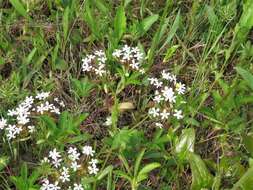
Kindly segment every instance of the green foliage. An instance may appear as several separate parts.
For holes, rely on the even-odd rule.
[[[194,190],[199,190],[203,188],[209,188],[212,186],[212,182],[213,178],[206,167],[205,164],[201,158],[197,155],[193,153],[189,152],[188,156],[188,160],[190,164],[192,175],[192,180],[191,189]]]
[[[240,67],[236,67],[237,72],[240,74],[247,83],[249,87],[253,90],[253,75],[248,71]]]
[[[88,78],[85,78],[81,80],[78,80],[74,78],[71,79],[73,91],[76,97],[81,98],[89,96],[91,91],[92,90],[94,86],[93,83],[90,82]]]
[[[20,176],[11,176],[11,178],[10,178],[12,182],[15,186],[17,189],[22,190],[37,190],[39,189],[39,185],[34,183],[39,179],[40,173],[34,169],[30,176],[29,173],[28,168],[26,163],[23,163],[20,170]]]
[[[16,11],[21,15],[27,18],[29,18],[28,14],[27,14],[26,10],[23,5],[19,0],[10,0],[11,4],[15,7]]]
[[[86,133],[81,133],[79,128],[81,123],[87,118],[88,114],[83,114],[78,116],[74,116],[67,112],[63,112],[60,116],[58,123],[55,123],[55,122],[51,117],[44,115],[40,117],[44,124],[45,124],[46,130],[44,131],[47,131],[44,136],[44,138],[38,140],[37,142],[38,144],[47,143],[53,145],[55,144],[61,147],[64,146],[64,143],[68,143],[73,144],[81,141],[85,141],[89,139],[90,137],[91,136]]]
[[[253,184],[253,169],[252,167],[248,169],[248,170],[240,179],[233,187],[232,189],[235,190],[239,188],[243,189],[244,190],[250,190],[252,188]]]
[[[188,154],[190,154],[190,152],[194,152],[195,134],[195,133],[194,129],[188,128],[190,129],[185,129],[183,130],[181,135],[178,139],[175,145],[175,152],[178,156],[180,160],[185,160]]]

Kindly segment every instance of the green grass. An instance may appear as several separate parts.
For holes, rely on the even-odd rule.
[[[87,0],[83,1],[61,0],[0,0],[0,118],[9,118],[6,111],[15,107],[27,96],[34,95],[41,91],[48,91],[52,94],[50,98],[59,97],[66,105],[59,117],[49,114],[32,116],[37,133],[30,135],[26,133],[12,141],[8,141],[5,130],[0,130],[0,189],[34,190],[39,189],[45,176],[53,181],[59,178],[59,170],[54,170],[48,166],[40,164],[40,160],[55,148],[64,153],[71,146],[81,147],[87,144],[95,148],[100,170],[97,175],[89,175],[84,167],[72,178],[82,183],[84,189],[99,189],[115,190],[119,189],[146,190],[190,189],[194,190],[209,189],[217,190],[230,189],[252,190],[253,186],[253,129],[253,44],[252,34],[253,20],[253,0],[188,1],[158,0],[127,0],[123,1],[103,0]],[[184,118],[178,121],[170,118],[163,122],[163,128],[155,127],[157,120],[149,117],[148,111],[154,103],[151,98],[153,90],[146,79],[151,76],[158,76],[166,68],[188,87],[187,93],[179,99],[187,103],[181,105],[184,112]],[[120,66],[119,61],[114,59],[112,52],[126,44],[138,47],[145,56],[144,64],[145,74],[143,75]],[[82,72],[82,59],[100,49],[106,52],[106,66],[111,74],[105,77],[99,77]],[[104,125],[109,115],[113,123],[109,126]],[[86,167],[88,159],[82,161]]]

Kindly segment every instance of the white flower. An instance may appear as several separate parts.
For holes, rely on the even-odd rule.
[[[166,86],[162,91],[163,95],[165,99],[165,101],[167,101],[172,102],[170,103],[175,102],[175,98],[173,89]]]
[[[16,135],[20,134],[23,129],[20,127],[15,126],[17,125],[8,125],[7,129],[6,127],[7,133],[7,138],[10,140],[16,138]]]
[[[62,171],[60,177],[60,179],[63,183],[69,181],[70,181],[70,177],[68,168],[64,167],[63,166]]]
[[[41,161],[42,164],[47,163],[49,163],[50,162],[48,158],[46,157],[44,157]]]
[[[83,60],[82,58],[83,65],[82,63],[82,68],[83,72],[89,72],[94,68],[89,64],[91,64],[91,60],[88,58],[84,58]]]
[[[96,166],[96,165],[98,162],[98,160],[96,159],[90,159],[92,160],[88,163],[91,165]]]
[[[138,62],[132,61],[132,63],[130,65],[131,68],[134,69],[138,70],[140,66],[140,63]]]
[[[154,101],[158,103],[159,103],[165,99],[160,95],[158,91],[156,91],[155,94]]]
[[[59,151],[58,153],[55,147],[52,152],[51,150],[49,153],[49,158],[53,159],[52,160],[52,162],[51,162],[55,168],[58,168],[61,164],[62,161],[61,156]]]
[[[112,124],[112,117],[110,116],[106,118],[106,122],[104,124],[107,126],[111,126]]]
[[[178,119],[182,119],[183,118],[182,111],[183,110],[175,110],[174,114],[172,115],[174,116]]]
[[[80,169],[81,165],[77,165],[79,164],[75,161],[71,163],[71,169],[72,167],[73,171],[77,171],[78,169],[79,167]]]
[[[88,170],[89,174],[95,174],[96,175],[97,174],[99,170],[96,166],[92,165],[90,166],[88,166]]]
[[[96,74],[100,76],[100,77],[104,75],[103,74],[107,73],[106,72],[104,68],[104,65],[100,64],[99,66],[98,64],[98,68],[94,69]]]
[[[162,78],[171,82],[176,82],[176,76],[170,73],[163,70],[162,73]]]
[[[117,50],[114,50],[113,54],[112,52],[113,57],[120,58],[122,54],[122,51],[119,49],[115,49]]]
[[[7,116],[8,115],[9,116],[13,116],[17,115],[17,113],[15,109],[11,109],[13,110],[8,110]]]
[[[75,182],[73,190],[84,190],[81,184],[76,184]]]
[[[61,158],[60,152],[57,152],[56,148],[54,148],[52,152],[51,150],[49,153],[49,157],[54,160],[58,160],[56,159]]]
[[[87,146],[87,145],[83,147],[82,152],[84,155],[89,156],[93,156],[95,152],[92,148],[91,146]]]
[[[153,77],[147,79],[149,80],[151,85],[153,85],[159,82],[157,78],[151,78]]]
[[[34,133],[35,131],[35,126],[31,125],[33,126],[29,126],[27,127],[29,132],[30,133]]]
[[[18,114],[17,119],[18,124],[24,125],[28,123],[29,121],[30,123],[30,120],[27,115],[19,115]]]
[[[155,123],[155,126],[161,128],[163,128],[163,125],[160,123]]]
[[[154,108],[150,108],[149,111],[149,115],[154,116],[152,117],[156,117],[159,116],[159,112],[160,112],[159,108],[158,108],[152,107]]]
[[[40,92],[42,93],[38,93],[35,98],[40,100],[44,100],[49,97],[50,93],[48,92]]]
[[[58,158],[60,159],[56,159],[52,161],[53,166],[56,168],[60,167],[61,165],[62,159]]]
[[[184,94],[186,89],[185,84],[183,84],[180,82],[178,83],[176,83],[176,90],[178,93],[179,94]]]
[[[171,74],[170,73],[163,70],[162,73],[162,78],[166,80],[170,80],[171,78]]]
[[[155,87],[158,88],[162,87],[163,83],[164,82],[156,80],[154,84]]]
[[[70,160],[74,161],[79,160],[80,154],[77,150],[77,148],[73,147],[75,148],[71,147],[68,149],[68,156]]]
[[[62,101],[61,100],[59,104],[61,107],[65,107],[65,103]]]
[[[56,180],[55,184],[51,184],[48,179],[44,179],[43,182],[42,186],[41,186],[40,190],[59,190],[62,189],[58,186],[58,182]]]
[[[3,130],[7,125],[7,120],[3,118],[1,118],[0,123],[0,130]]]
[[[161,119],[167,119],[170,114],[169,111],[168,113],[166,109],[165,109],[160,113]]]

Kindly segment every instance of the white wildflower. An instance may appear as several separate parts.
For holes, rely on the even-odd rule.
[[[159,108],[158,108],[152,107],[154,108],[150,108],[149,111],[149,115],[151,115],[153,117],[158,117],[159,116],[159,112],[160,112]]]
[[[95,152],[92,148],[91,146],[87,146],[87,145],[83,147],[82,152],[84,155],[89,156],[93,156]]]
[[[0,130],[3,130],[7,125],[7,120],[3,118],[1,118],[0,123]]]
[[[172,115],[174,116],[178,119],[182,119],[183,118],[182,111],[183,110],[175,110],[174,114]]]
[[[74,187],[73,190],[84,190],[81,184],[74,183]]]
[[[49,97],[50,93],[48,92],[40,92],[42,93],[38,93],[35,98],[39,100],[44,100]]]

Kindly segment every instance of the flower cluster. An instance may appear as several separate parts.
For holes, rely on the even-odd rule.
[[[33,116],[43,114],[45,113],[60,114],[60,107],[65,107],[64,103],[57,98],[54,99],[53,103],[50,103],[47,99],[49,98],[50,94],[49,92],[40,92],[42,93],[38,93],[34,98],[34,96],[30,96],[26,97],[24,101],[23,101],[14,109],[8,110],[8,111],[7,115],[11,118],[9,118],[9,124],[7,119],[3,118],[0,119],[0,130],[5,130],[8,140],[16,139],[23,131],[29,131],[27,132],[32,133],[35,131],[35,127],[32,120]]]
[[[143,53],[142,53],[138,47],[131,47],[127,45],[124,45],[122,48],[114,50],[113,54],[112,54],[114,58],[118,59],[121,63],[125,65],[126,67],[139,72],[144,73],[144,69],[141,66],[141,62],[143,61],[144,57]]]
[[[107,59],[105,54],[106,53],[101,50],[97,51],[96,50],[94,54],[87,55],[83,60],[82,58],[82,71],[85,72],[92,72],[99,76],[100,77],[106,74],[105,65],[106,67],[105,63]]]
[[[182,83],[177,81],[176,76],[164,70],[162,72],[162,76],[161,78],[157,78],[153,77],[152,78],[148,78],[150,84],[155,88],[155,92],[152,98],[155,103],[153,107],[149,109],[149,115],[154,118],[165,121],[166,120],[171,116],[172,116],[178,119],[182,119],[183,115],[182,110],[175,108],[176,107],[177,107],[184,102],[178,98],[179,96],[184,94],[186,92],[186,88],[185,84]],[[161,126],[158,122],[156,126]]]
[[[43,190],[53,190],[62,189],[62,187],[68,187],[68,189],[79,190],[83,190],[83,188],[81,184],[80,183],[76,183],[77,176],[76,175],[82,171],[86,171],[91,175],[96,175],[97,174],[99,170],[97,166],[98,160],[94,158],[93,159],[95,152],[91,146],[86,145],[82,149],[82,151],[80,151],[75,147],[69,147],[65,154],[60,152],[55,149],[51,150],[48,155],[48,157],[46,157],[42,160],[42,164],[48,164],[54,168],[59,175],[56,175],[59,177],[52,183],[50,183],[49,179],[44,179],[42,185],[40,189]],[[75,182],[73,183],[72,184],[73,179]],[[70,185],[73,184],[73,187]]]

